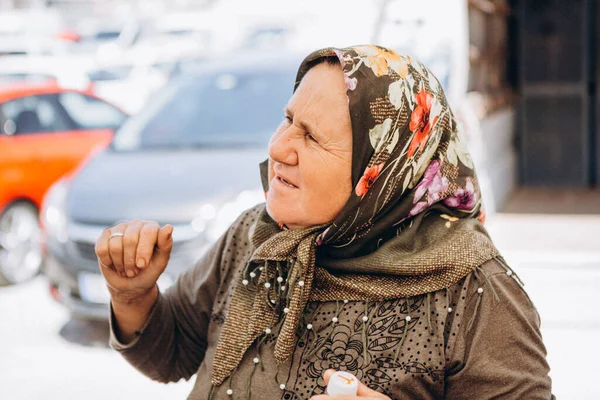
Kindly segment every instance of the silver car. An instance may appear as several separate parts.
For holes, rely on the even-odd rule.
[[[54,185],[45,198],[42,214],[45,230],[45,272],[50,281],[50,290],[54,298],[67,306],[74,316],[95,319],[107,319],[109,295],[99,271],[94,249],[96,239],[105,228],[121,221],[136,218],[174,225],[174,246],[170,263],[159,281],[161,289],[168,287],[182,271],[193,265],[211,243],[219,237],[242,211],[264,200],[258,164],[266,158],[268,140],[281,121],[284,107],[292,92],[297,67],[301,59],[293,56],[255,56],[211,63],[193,75],[183,78],[159,93],[143,111],[126,122],[116,134],[111,146],[88,161],[78,172]]]

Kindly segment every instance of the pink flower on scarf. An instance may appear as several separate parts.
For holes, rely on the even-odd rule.
[[[357,84],[357,80],[356,78],[352,78],[348,77],[344,72],[344,77],[347,89],[348,90],[352,91],[356,89]]]
[[[415,204],[405,219],[415,216],[427,209],[430,206],[440,200],[442,194],[447,190],[449,182],[448,179],[441,174],[441,164],[439,160],[435,160],[430,163],[420,183],[416,187],[413,203]],[[426,193],[428,194],[427,201],[420,201]]]
[[[318,246],[322,245],[323,241],[324,238],[330,229],[330,227],[329,227],[317,237],[316,241],[316,245]]]
[[[471,210],[475,207],[477,200],[477,195],[475,192],[474,186],[471,179],[467,178],[466,188],[459,188],[452,196],[445,199],[444,202],[448,207],[454,208],[462,210]]]
[[[441,164],[439,160],[435,160],[430,163],[420,183],[416,187],[414,199],[413,203],[417,203],[425,194],[427,191],[428,195],[428,204],[430,205],[436,202],[440,199],[441,195],[448,187],[448,179],[441,174]]]

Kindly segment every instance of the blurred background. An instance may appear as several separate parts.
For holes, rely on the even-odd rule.
[[[185,398],[194,382],[163,385],[147,380],[107,347],[107,292],[95,261],[94,242],[105,227],[136,217],[175,225],[173,259],[159,282],[161,289],[168,287],[182,270],[187,269],[242,211],[263,200],[257,164],[266,158],[267,141],[280,122],[283,107],[291,93],[297,66],[307,53],[320,47],[375,43],[407,53],[428,65],[442,82],[476,163],[488,217],[487,226],[499,248],[523,280],[540,313],[556,396],[566,399],[600,399],[597,377],[600,350],[594,345],[600,335],[600,313],[596,296],[600,291],[600,130],[600,0],[253,0],[0,0],[0,399],[145,399]]]

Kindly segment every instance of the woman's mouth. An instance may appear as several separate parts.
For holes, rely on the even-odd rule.
[[[298,187],[294,185],[280,176],[278,175],[277,174],[277,179],[282,183],[287,186],[291,188],[297,189]]]

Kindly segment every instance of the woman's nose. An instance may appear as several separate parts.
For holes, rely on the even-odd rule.
[[[288,127],[281,127],[273,136],[270,141],[268,150],[270,159],[283,164],[292,165],[296,165],[298,162],[298,157],[295,140],[292,136],[294,126]]]

